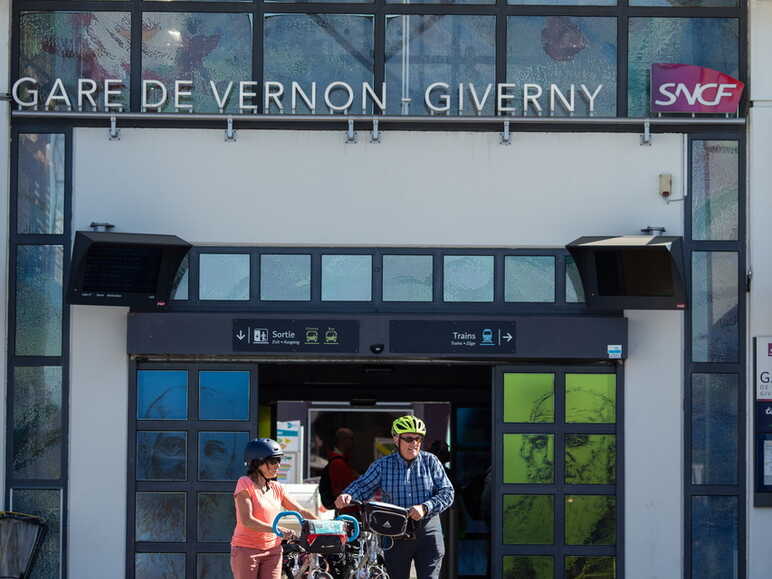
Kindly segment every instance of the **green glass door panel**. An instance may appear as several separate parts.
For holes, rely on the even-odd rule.
[[[616,435],[606,434],[565,434],[565,484],[614,484],[616,471]]]
[[[503,448],[503,483],[508,484],[552,484],[554,480],[554,434],[505,434]]]
[[[554,497],[550,495],[504,495],[503,500],[503,536],[505,544],[554,544]]]
[[[554,562],[553,557],[547,556],[505,556],[503,559],[503,579],[554,579]]]
[[[511,423],[553,423],[555,414],[554,406],[555,397],[554,393],[555,375],[550,373],[506,373],[504,377],[504,422]]]
[[[565,579],[616,579],[616,557],[571,556],[565,558]]]
[[[569,545],[613,545],[616,541],[616,500],[615,496],[583,495],[570,495],[565,498],[565,543]]]
[[[566,374],[565,378],[566,398],[566,423],[616,423],[616,376],[612,374]]]

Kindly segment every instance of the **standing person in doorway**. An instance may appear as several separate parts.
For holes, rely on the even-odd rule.
[[[335,433],[335,447],[328,457],[330,484],[333,498],[339,496],[347,486],[357,478],[357,474],[351,467],[349,463],[351,453],[354,446],[354,433],[350,428],[344,427],[339,427]]]
[[[281,579],[282,552],[281,541],[273,532],[272,526],[275,516],[283,510],[296,510],[306,519],[316,519],[315,515],[299,506],[286,495],[281,484],[276,481],[283,452],[278,442],[268,438],[250,440],[245,449],[244,460],[247,475],[239,478],[234,493],[236,512],[236,524],[231,543],[231,568],[234,579]],[[279,527],[286,539],[294,536],[291,530]]]
[[[366,501],[380,488],[386,501],[408,509],[408,514],[415,522],[415,540],[395,540],[393,547],[385,553],[387,569],[392,579],[409,579],[411,564],[414,560],[418,579],[439,579],[444,553],[444,543],[441,524],[437,515],[451,506],[454,496],[454,490],[437,456],[421,450],[421,445],[426,434],[426,424],[410,414],[396,419],[392,424],[392,435],[397,451],[374,462],[363,475],[346,488],[336,501],[336,507],[341,510],[353,500]]]

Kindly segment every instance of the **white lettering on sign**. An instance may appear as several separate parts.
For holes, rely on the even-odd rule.
[[[772,401],[772,357],[768,356],[772,345],[772,337],[756,337],[755,363],[756,401]]]
[[[658,91],[666,99],[662,99],[655,100],[655,104],[665,106],[673,105],[679,96],[684,96],[690,106],[699,103],[706,106],[716,106],[725,97],[732,97],[734,93],[731,89],[736,89],[738,84],[730,83],[698,83],[691,92],[686,84],[669,82],[660,85]],[[716,90],[714,99],[707,99],[702,95],[709,90]]]

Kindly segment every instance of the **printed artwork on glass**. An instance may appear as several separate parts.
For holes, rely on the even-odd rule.
[[[135,579],[181,579],[185,578],[185,553],[135,553]]]
[[[250,375],[248,371],[200,371],[199,376],[199,420],[245,420],[249,418],[249,393],[250,389],[249,380]]]
[[[41,134],[35,133],[21,133],[18,139],[17,231],[21,234],[63,234],[64,221],[65,149],[65,135],[60,133]]]
[[[566,374],[565,379],[566,389],[565,410],[565,420],[569,423],[591,423],[612,424],[616,422],[616,374],[587,374]]]
[[[505,302],[555,302],[555,258],[551,256],[505,256]]]
[[[138,370],[137,375],[137,419],[142,420],[183,420],[187,418],[188,375],[186,371],[180,370]]]
[[[503,574],[502,579],[554,579],[554,559],[550,556],[542,556],[508,555],[503,558]]]
[[[62,352],[62,285],[64,265],[63,260],[64,253],[62,245],[19,245],[16,249],[16,354],[30,356],[59,356]]]
[[[504,434],[503,479],[504,484],[552,484],[554,480],[554,434],[530,433],[526,434]]]
[[[244,449],[250,438],[248,432],[199,432],[198,477],[200,481],[235,481],[244,474]]]
[[[692,289],[691,304],[692,338],[692,357],[694,362],[737,362],[739,355],[739,345],[738,306],[739,298],[738,261],[739,257],[736,252],[717,252],[694,251],[692,255]]]
[[[322,301],[370,301],[372,297],[372,255],[322,255],[322,281],[321,295]]]
[[[225,542],[230,541],[235,524],[235,508],[233,494],[229,493],[199,493],[197,498],[198,518],[198,540],[205,542]]]
[[[494,297],[493,283],[494,279],[494,256],[460,255],[449,255],[444,257],[443,289],[444,301],[449,302],[492,302]]]
[[[184,492],[136,492],[136,498],[135,541],[168,542],[184,542],[186,538],[186,496]]]
[[[565,498],[565,544],[570,545],[616,545],[616,498],[612,496],[588,495],[570,495]]]
[[[554,406],[555,402],[554,385],[555,375],[547,373],[506,373],[504,377],[504,422],[514,423],[554,423]]]
[[[692,238],[696,240],[736,240],[738,236],[739,210],[739,141],[712,141],[700,140],[692,142],[691,165]]]
[[[137,431],[136,474],[136,480],[185,480],[187,473],[187,433],[171,431]]]
[[[738,378],[736,374],[696,374],[692,374],[692,422],[691,437],[692,457],[691,474],[692,484],[723,484],[730,485],[738,483],[738,421],[739,417],[738,408],[739,401]]]
[[[201,300],[245,301],[250,299],[250,254],[225,254],[207,253],[199,255],[199,296]]]
[[[614,484],[616,480],[616,436],[608,434],[565,433],[565,484]]]
[[[309,301],[311,297],[311,255],[277,254],[273,255],[263,254],[260,257],[260,299],[264,301]]]
[[[739,579],[738,569],[739,565],[739,508],[737,496],[692,496],[691,501],[691,516],[692,550],[691,554],[692,576],[702,579]]]
[[[584,291],[580,275],[576,264],[572,257],[566,255],[565,260],[565,273],[566,295],[566,303],[583,303],[585,300]]]
[[[34,566],[30,579],[47,579],[60,577],[61,569],[61,544],[62,534],[61,523],[62,491],[57,489],[28,489],[12,488],[10,495],[10,509],[14,511],[39,516],[46,520],[46,534],[36,557]]]
[[[433,257],[429,255],[383,255],[382,277],[383,281],[382,291],[383,301],[432,301],[433,295]]]
[[[198,553],[196,559],[196,579],[230,579],[232,574],[230,564],[230,553]]]
[[[173,281],[172,300],[187,300],[189,295],[189,255],[186,255],[180,264]]]
[[[503,543],[508,545],[515,544],[542,544],[546,545],[554,543],[554,495],[544,495],[504,495],[503,500],[502,522],[503,526]]]
[[[612,557],[572,556],[567,556],[565,560],[565,579],[586,579],[591,577],[594,579],[616,579],[616,559]]]

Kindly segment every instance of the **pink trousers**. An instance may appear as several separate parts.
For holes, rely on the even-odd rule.
[[[264,550],[233,546],[231,548],[231,555],[230,562],[234,579],[281,579],[282,550],[281,545],[279,545],[269,550]]]

